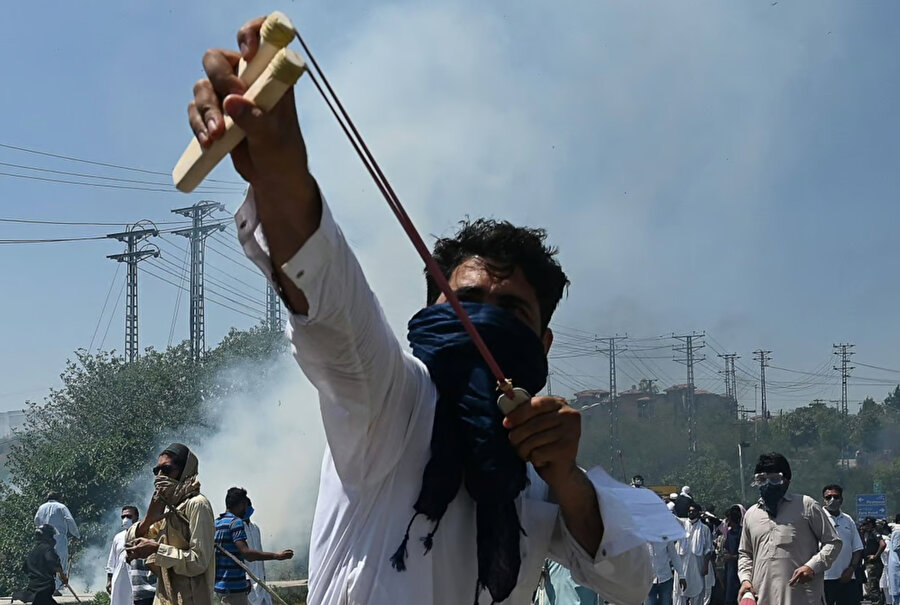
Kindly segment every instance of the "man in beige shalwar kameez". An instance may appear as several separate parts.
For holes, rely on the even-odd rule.
[[[130,546],[126,550],[129,559],[145,559],[148,566],[158,578],[157,593],[153,605],[211,605],[215,578],[215,522],[212,507],[206,498],[199,492],[198,463],[196,456],[183,444],[172,444],[163,451],[154,470],[156,488],[144,520],[128,529],[126,541]]]
[[[787,492],[791,477],[790,467],[783,455],[774,453],[761,455],[756,467],[754,484],[760,488],[760,501],[746,512],[739,550],[738,575],[742,583],[739,593],[739,599],[749,590],[755,594],[760,605],[822,605],[824,601],[824,573],[833,563],[841,549],[841,541],[821,505],[811,497]]]

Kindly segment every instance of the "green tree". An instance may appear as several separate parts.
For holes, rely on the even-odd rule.
[[[21,563],[31,544],[34,512],[50,488],[59,490],[79,524],[83,539],[69,551],[76,566],[80,548],[103,541],[108,537],[100,522],[108,507],[137,497],[131,490],[136,473],[146,473],[145,461],[152,460],[163,444],[174,439],[196,442],[214,427],[219,417],[207,403],[239,391],[253,392],[268,379],[264,370],[246,374],[228,370],[245,361],[256,360],[256,368],[268,366],[257,362],[288,354],[284,337],[260,327],[245,332],[233,331],[199,363],[193,363],[187,343],[160,352],[150,349],[131,364],[113,353],[89,354],[80,350],[62,372],[62,388],[52,391],[43,403],[29,403],[24,430],[9,455],[9,481],[0,487],[0,595],[22,586]]]

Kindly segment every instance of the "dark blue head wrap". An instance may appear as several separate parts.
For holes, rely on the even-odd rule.
[[[415,515],[423,514],[436,525],[423,540],[427,553],[430,549],[441,518],[463,483],[476,504],[476,531],[478,567],[476,598],[482,588],[487,588],[496,603],[505,600],[516,585],[520,564],[519,536],[522,532],[515,504],[516,497],[526,486],[526,467],[509,442],[507,430],[502,426],[503,414],[497,404],[497,382],[448,303],[426,307],[410,320],[408,338],[414,355],[426,365],[438,392],[431,443],[431,457],[424,471],[421,491],[414,505]],[[510,312],[488,304],[462,303],[501,368],[517,387],[536,393],[544,387],[548,372],[546,355],[540,338],[525,324]],[[396,570],[404,570],[411,521],[403,541],[391,561]]]

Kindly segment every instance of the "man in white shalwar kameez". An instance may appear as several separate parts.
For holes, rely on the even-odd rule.
[[[705,590],[711,556],[714,550],[711,532],[707,526],[699,521],[702,508],[696,504],[691,504],[688,510],[688,518],[683,520],[686,536],[677,542],[677,550],[682,559],[684,567],[683,577],[680,570],[676,570],[676,580],[685,579],[687,585],[686,589],[682,589],[679,581],[675,581],[674,592],[674,605],[700,605],[701,597]]]
[[[107,576],[107,592],[110,596],[110,605],[133,605],[133,594],[130,573],[130,567],[126,560],[125,546],[127,530],[138,518],[137,508],[127,507],[122,509],[122,523],[123,529],[114,536],[111,546],[106,568]]]
[[[247,546],[252,550],[263,551],[261,540],[261,534],[259,526],[252,522],[250,518],[254,511],[252,504],[248,501],[246,512],[242,518],[247,539]],[[272,605],[272,599],[270,594],[257,582],[253,578],[247,577],[250,582],[251,588],[248,598],[250,605]],[[261,581],[266,582],[265,568],[264,561],[260,560],[246,560],[245,563],[252,573]]]
[[[55,542],[55,551],[59,557],[64,571],[68,572],[68,537],[80,538],[79,530],[69,509],[59,501],[61,497],[58,492],[52,491],[47,495],[47,501],[38,508],[34,521],[36,527],[46,524],[53,526],[56,531]],[[62,586],[61,580],[57,578],[57,592]]]
[[[546,557],[570,569],[575,580],[619,605],[638,605],[652,582],[647,540],[663,540],[682,531],[651,491],[633,489],[615,481],[599,467],[585,473],[575,462],[581,431],[580,414],[559,397],[528,397],[505,416],[498,411],[496,383],[446,299],[449,289],[466,304],[490,350],[520,388],[529,382],[546,384],[546,359],[553,337],[548,324],[568,282],[543,231],[486,219],[467,221],[455,237],[441,238],[433,255],[425,307],[410,322],[409,337],[416,345],[411,353],[399,342],[308,166],[292,90],[268,112],[254,105],[233,68],[241,58],[251,61],[259,45],[263,19],[255,19],[238,31],[240,52],[214,48],[204,56],[205,77],[195,84],[188,119],[200,146],[207,147],[223,137],[227,114],[247,137],[232,155],[236,168],[252,186],[235,216],[238,238],[247,256],[267,277],[290,311],[289,332],[298,365],[317,389],[327,443],[310,545],[308,604],[313,605],[453,605],[463,602],[529,604]],[[462,443],[490,444],[489,459],[516,470],[488,481],[483,457],[472,457]],[[434,280],[439,270],[450,284],[441,292]],[[362,200],[337,200],[346,210]],[[502,542],[483,539],[486,535],[502,536]],[[465,486],[456,470],[465,466]],[[395,283],[403,282],[397,264]]]

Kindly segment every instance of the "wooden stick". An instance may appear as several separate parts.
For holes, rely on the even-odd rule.
[[[261,580],[241,561],[231,553],[216,543],[216,549],[227,556],[244,570],[250,577],[254,581],[264,588],[280,605],[287,605],[287,603],[268,586]]]
[[[260,45],[253,59],[248,63],[242,58],[239,63],[238,70],[238,76],[248,86],[255,82],[276,55],[280,49],[286,47],[294,37],[294,28],[289,18],[279,11],[275,11],[266,18],[261,27],[260,34]]]
[[[195,136],[190,142],[173,170],[173,180],[177,189],[184,192],[190,192],[199,185],[212,169],[242,141],[245,134],[229,116],[225,116],[225,133],[207,148],[202,148]],[[306,70],[306,64],[296,52],[287,48],[281,48],[258,78],[242,96],[266,111],[271,110],[289,88],[293,86]]]

